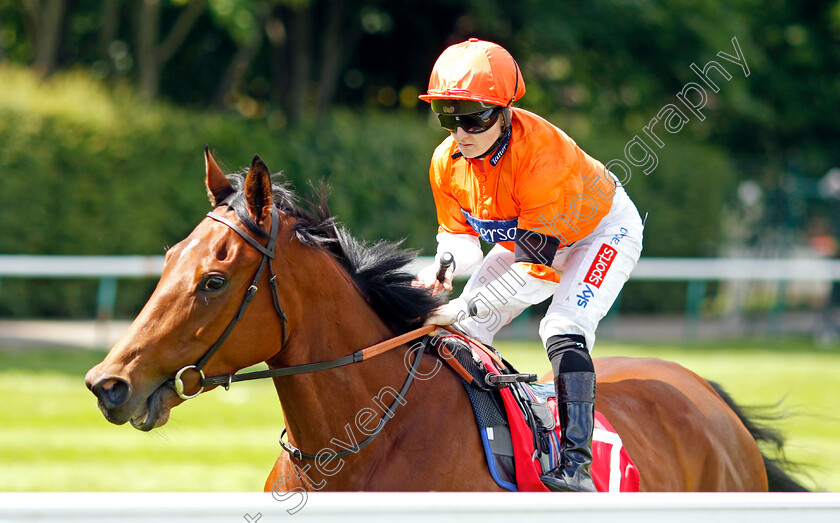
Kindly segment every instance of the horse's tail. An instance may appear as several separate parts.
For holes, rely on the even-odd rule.
[[[758,444],[770,447],[775,456],[768,456],[766,451],[762,450],[762,455],[768,479],[769,492],[808,492],[808,489],[801,484],[792,476],[792,472],[799,470],[797,465],[788,460],[784,453],[784,437],[779,430],[768,426],[766,422],[780,419],[782,415],[777,413],[769,412],[764,407],[740,407],[719,384],[709,381],[711,386],[738,417]]]

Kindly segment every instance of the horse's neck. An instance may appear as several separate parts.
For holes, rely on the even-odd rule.
[[[303,452],[328,460],[330,454],[347,450],[351,453],[333,461],[300,461],[281,458],[273,474],[274,481],[298,477],[291,484],[306,488],[334,490],[442,490],[463,489],[487,490],[495,487],[481,458],[482,452],[469,402],[457,377],[434,356],[424,357],[404,398],[398,395],[412,372],[407,362],[419,352],[399,347],[359,363],[317,372],[274,379],[284,413],[290,441]],[[306,323],[290,326],[289,345],[284,349],[291,357],[284,365],[331,360],[370,346],[393,336],[341,268],[333,264],[317,266],[318,278],[309,277],[307,281],[320,280],[320,286],[313,287],[296,302],[307,305]],[[452,475],[442,474],[440,463],[451,464],[461,477],[455,482]],[[357,446],[372,434],[377,434],[375,441],[360,451]],[[441,459],[417,463],[418,456],[432,456]],[[377,428],[380,420],[387,420],[387,426]],[[302,479],[304,471],[311,479]],[[417,471],[417,477],[406,472]]]
[[[300,278],[297,287],[297,306],[293,314],[297,317],[289,321],[289,348],[280,355],[283,365],[295,365],[337,358],[376,343],[394,334],[383,322],[369,304],[349,275],[330,254],[318,250],[312,250],[303,265],[306,277]]]
[[[288,429],[294,439],[299,440],[303,451],[315,453],[323,448],[336,448],[329,442],[334,437],[344,441],[366,437],[354,426],[357,413],[373,408],[378,417],[383,413],[378,407],[383,401],[389,405],[408,374],[408,370],[403,364],[404,349],[395,349],[389,352],[366,361],[338,368],[277,379],[275,383],[283,408]],[[333,360],[380,342],[393,336],[391,330],[384,324],[340,266],[324,253],[316,265],[309,265],[311,288],[303,288],[298,302],[306,305],[305,318],[290,319],[290,333],[288,343],[280,357],[270,362],[271,366],[285,366]],[[348,428],[354,434],[348,435]]]

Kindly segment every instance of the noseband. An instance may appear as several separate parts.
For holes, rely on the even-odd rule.
[[[263,255],[261,262],[238,310],[220,337],[195,364],[185,366],[178,371],[170,384],[180,398],[185,400],[196,397],[203,391],[205,386],[222,384],[228,387],[233,380],[233,375],[223,377],[228,379],[226,383],[210,383],[203,373],[203,369],[211,358],[229,336],[235,326],[239,322],[258,290],[258,284],[266,267],[269,269],[269,280],[274,306],[281,321],[282,334],[280,350],[285,345],[287,332],[286,326],[287,318],[281,306],[277,289],[276,275],[270,262],[274,259],[279,227],[279,213],[277,207],[271,206],[272,223],[267,246],[263,246],[249,234],[228,219],[212,212],[207,212],[207,217],[217,221],[229,227]],[[192,395],[186,395],[181,377],[184,372],[191,369],[199,373],[201,378],[200,389]]]

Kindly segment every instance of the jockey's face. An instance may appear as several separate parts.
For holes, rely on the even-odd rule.
[[[488,150],[501,135],[501,131],[503,118],[499,117],[496,121],[488,130],[480,133],[474,134],[467,133],[462,127],[458,127],[455,132],[449,131],[455,141],[462,155],[466,158],[475,158],[488,152]]]

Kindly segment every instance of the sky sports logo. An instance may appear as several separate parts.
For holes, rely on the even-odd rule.
[[[618,251],[607,244],[603,244],[599,250],[584,280],[585,283],[590,284],[599,289]]]

